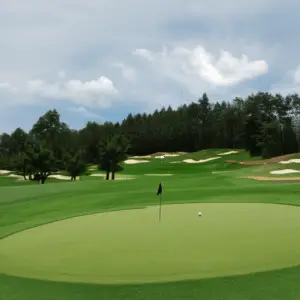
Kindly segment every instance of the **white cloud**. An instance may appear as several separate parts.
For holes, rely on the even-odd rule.
[[[112,66],[115,67],[119,68],[121,69],[122,77],[127,81],[131,82],[135,82],[136,80],[136,73],[134,68],[128,66],[123,63],[113,63]]]
[[[66,94],[66,98],[73,98],[80,100],[78,101],[87,99],[87,100],[103,96],[109,96],[116,95],[117,91],[112,81],[108,77],[102,76],[96,80],[89,81],[83,82],[79,80],[71,80],[65,83],[65,87],[64,91]]]
[[[75,113],[84,118],[93,121],[103,121],[103,118],[99,115],[93,112],[92,112],[81,106],[77,106],[79,107],[73,107],[69,108],[69,111]]]
[[[99,79],[83,82],[80,80],[70,80],[65,82],[48,83],[40,79],[30,81],[27,83],[26,90],[32,97],[51,99],[58,100],[66,100],[88,107],[105,108],[111,105],[111,97],[116,95],[118,92],[113,83],[109,78],[102,76]]]
[[[155,59],[153,54],[150,50],[146,49],[137,49],[132,52],[135,56],[136,55],[140,56],[148,60],[149,61],[154,61]]]
[[[122,100],[123,110],[125,105],[138,107],[142,110],[149,106],[165,103],[177,105],[187,100],[192,101],[204,92],[217,92],[226,99],[232,99],[235,93],[243,94],[250,88],[268,89],[271,81],[279,74],[289,68],[298,58],[299,47],[294,38],[294,30],[300,5],[300,1],[290,0],[283,4],[282,0],[227,0],[171,0],[128,0],[124,1],[92,0],[56,0],[48,1],[30,0],[25,1],[10,0],[0,9],[1,54],[0,59],[0,82],[10,83],[10,86],[3,84],[0,88],[0,108],[19,103],[43,106],[45,102],[54,107],[58,107],[66,100],[80,107],[106,107],[115,105],[114,99]],[[262,82],[248,80],[264,74],[266,68],[263,59],[267,60],[272,70],[269,77],[262,77]],[[106,74],[111,82],[110,86],[98,80],[89,80],[98,78],[100,74]],[[174,50],[159,53],[155,52],[164,44]],[[284,15],[279,25],[277,12],[284,11]],[[118,69],[111,68],[112,62],[122,62]],[[135,56],[131,54],[134,49],[138,49]],[[196,48],[197,43],[206,48]],[[137,54],[145,59],[137,59]],[[220,51],[227,48],[228,53]],[[10,110],[17,110],[16,106]]]
[[[249,80],[262,75],[268,71],[268,63],[264,60],[255,60],[251,61],[244,53],[241,57],[235,57],[228,51],[221,50],[218,58],[216,58],[201,45],[198,45],[197,47],[190,49],[183,47],[178,47],[169,52],[165,47],[161,53],[155,53],[145,49],[137,49],[132,53],[147,59],[158,72],[163,72],[164,76],[174,79],[180,84],[185,84],[189,88],[194,87],[202,82],[207,84],[212,87],[223,87],[236,85],[244,81]]]
[[[95,108],[106,108],[111,106],[115,98],[119,93],[110,79],[104,76],[102,76],[95,80],[85,81],[74,79],[66,81],[61,81],[50,83],[41,79],[37,79],[22,83],[16,86],[8,82],[0,82],[0,95],[2,99],[9,99],[9,102],[0,102],[3,106],[13,106],[14,104],[29,105],[46,103],[48,101],[68,101],[84,107]]]

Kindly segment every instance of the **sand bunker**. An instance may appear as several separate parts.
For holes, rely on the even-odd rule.
[[[58,174],[51,174],[53,175],[49,175],[48,178],[50,178],[62,180],[71,180],[71,176],[67,176]],[[8,177],[15,178],[20,181],[21,180],[25,180],[24,177],[25,176],[13,174],[9,174]],[[79,179],[79,176],[77,176],[77,179]]]
[[[5,170],[0,170],[0,175],[3,175],[11,173],[11,171]]]
[[[270,174],[289,174],[296,173],[300,173],[300,171],[298,170],[289,169],[285,169],[283,170],[271,171]]]
[[[148,159],[155,158],[160,159],[158,158],[173,157],[177,157],[188,153],[184,152],[182,152],[170,153],[164,152],[166,153],[156,153],[156,155],[152,154],[153,155],[136,156],[133,156],[129,158],[132,159]]]
[[[134,176],[128,176],[122,175],[124,176],[120,175],[122,176],[117,176],[116,175],[115,180],[131,180],[137,178]]]
[[[220,153],[216,155],[222,155],[220,156],[226,155],[235,154],[240,152],[238,151],[227,151],[229,152]]]
[[[152,156],[150,155],[146,155],[142,156],[135,156],[129,157],[132,159],[139,159],[152,158]]]
[[[281,164],[287,164],[296,163],[300,163],[300,159],[291,159],[286,161],[282,161],[278,162]]]
[[[168,153],[170,154],[166,153],[160,156],[155,156],[155,158],[159,158],[170,157],[177,157],[181,155],[179,154],[177,154],[173,153],[175,154]]]
[[[58,174],[55,174],[47,176],[50,178],[61,180],[71,180],[71,176],[60,175]],[[79,179],[79,175],[78,177],[75,178],[78,179]]]
[[[13,174],[9,174],[8,176],[7,174],[7,177],[14,178],[18,181],[25,181],[25,180],[24,176],[20,175]]]
[[[134,179],[137,177],[128,175],[123,175],[115,174],[115,180],[125,180]],[[89,176],[98,177],[102,177],[102,179],[105,179],[106,178],[106,174],[96,173],[97,174],[92,174]],[[110,175],[110,180],[111,178],[111,173]]]
[[[92,174],[89,176],[96,177],[104,177],[107,175],[103,174],[95,173],[96,174]]]
[[[8,177],[16,178],[23,179],[24,179],[24,177],[20,175],[12,174],[8,175]]]
[[[181,161],[174,161],[172,162],[169,163],[176,164],[181,163]]]
[[[146,176],[171,176],[174,174],[143,174]]]
[[[177,157],[188,153],[184,152],[164,152],[162,153],[156,153],[160,155],[160,156],[164,155],[162,156],[169,157]],[[157,157],[159,157],[158,155]]]
[[[220,159],[220,157],[211,157],[213,158],[209,158],[201,160],[195,161],[197,160],[191,159],[187,159],[183,160],[183,162],[191,164],[205,163],[206,162],[218,159]]]
[[[262,181],[276,181],[280,182],[280,181],[284,182],[291,181],[300,181],[300,177],[275,177],[259,176],[249,176],[245,177],[239,177],[241,178],[252,179]]]
[[[128,159],[129,160],[125,160],[124,163],[127,164],[136,164],[143,163],[147,163],[150,161],[148,160],[142,160]]]

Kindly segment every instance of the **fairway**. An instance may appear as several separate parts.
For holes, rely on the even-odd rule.
[[[64,220],[29,229],[0,240],[0,273],[22,277],[59,281],[111,284],[159,282],[174,281],[245,274],[300,265],[300,208],[291,206],[268,204],[229,203],[225,204],[211,203],[200,203],[198,204],[184,204],[164,205],[162,211],[162,221],[158,222],[158,206],[153,206],[145,208],[88,215]],[[198,211],[203,213],[202,217],[197,216]]]

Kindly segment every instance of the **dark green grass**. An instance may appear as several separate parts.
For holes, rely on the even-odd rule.
[[[114,210],[137,208],[149,205],[157,205],[159,199],[155,196],[158,183],[162,181],[164,186],[163,199],[164,203],[213,202],[232,202],[275,203],[290,205],[300,205],[300,185],[282,184],[278,185],[271,182],[260,182],[252,180],[240,179],[236,176],[248,176],[252,167],[234,167],[218,162],[208,164],[192,165],[185,164],[163,165],[158,161],[143,165],[125,166],[124,174],[135,174],[139,176],[136,180],[109,182],[96,177],[92,179],[75,182],[49,181],[44,186],[25,182],[17,182],[13,179],[0,178],[0,234],[0,238],[25,229],[74,216]],[[204,299],[213,300],[281,300],[300,299],[300,267],[242,276],[172,283],[125,286],[121,285],[115,286],[76,284],[50,282],[0,275],[0,300],[79,300],[83,299],[132,300]],[[173,177],[145,177],[144,173],[174,173]],[[212,175],[212,171],[228,170],[228,172]],[[167,158],[173,162],[175,158]]]
[[[292,268],[283,270],[236,277],[219,278],[206,280],[161,284],[106,286],[79,284],[69,284],[32,280],[3,276],[0,275],[0,299],[3,300],[58,300],[80,300],[84,299],[95,300],[132,300],[136,299],[141,300],[164,300],[168,299],[177,300],[185,300],[189,299],[196,300],[202,299],[209,300],[298,300],[300,291],[299,283],[300,277],[300,268]]]

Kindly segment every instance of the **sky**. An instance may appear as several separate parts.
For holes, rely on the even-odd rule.
[[[300,2],[295,0],[226,0],[167,0],[163,1],[153,0],[53,0],[49,1],[33,0],[7,0],[1,5],[0,14],[0,132],[11,132],[19,126],[28,131],[41,115],[50,109],[57,109],[63,121],[76,129],[83,128],[87,122],[122,121],[129,113],[150,112],[170,105],[175,108],[182,104],[197,101],[203,93],[207,93],[211,101],[229,101],[236,97],[244,97],[258,91],[287,94],[300,92],[300,44],[298,39]]]

